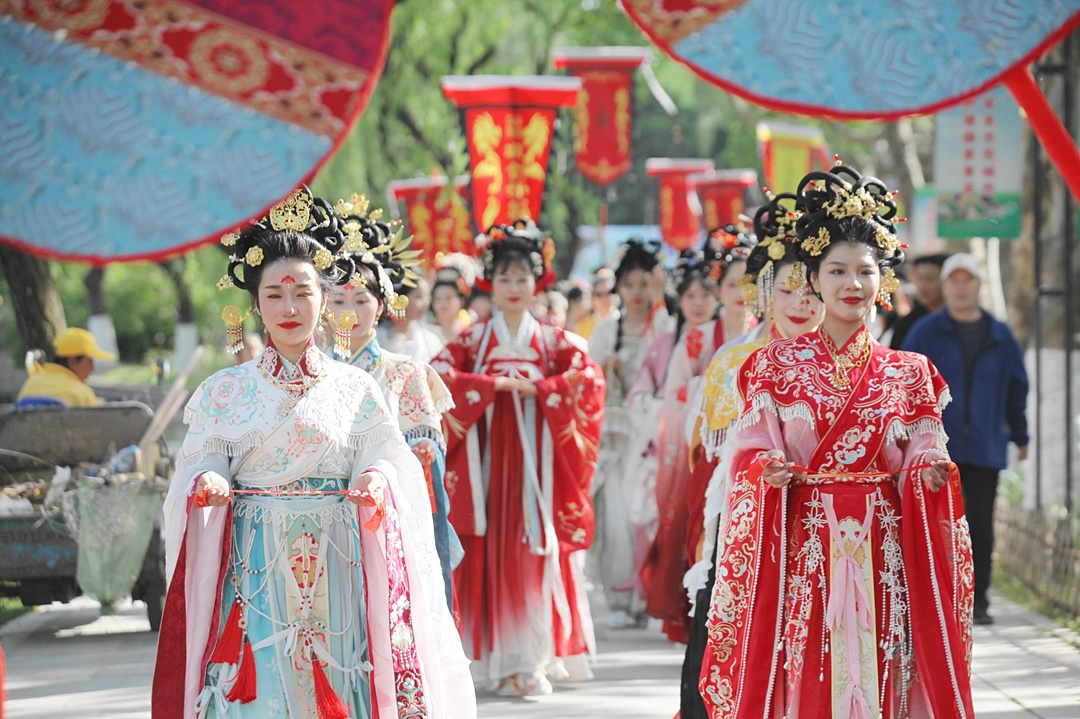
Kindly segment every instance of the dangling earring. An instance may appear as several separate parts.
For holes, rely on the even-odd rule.
[[[351,333],[358,320],[356,313],[352,310],[347,309],[340,312],[336,319],[330,314],[330,321],[334,326],[334,352],[340,359],[348,359],[351,353]]]
[[[884,309],[888,311],[892,311],[891,295],[900,289],[900,283],[893,269],[890,267],[885,269],[882,275],[881,282],[876,300],[879,305]]]
[[[226,326],[226,351],[232,354],[237,354],[243,347],[243,324],[246,319],[252,315],[252,309],[249,307],[246,312],[242,313],[238,307],[234,305],[229,305],[224,308],[221,316]]]

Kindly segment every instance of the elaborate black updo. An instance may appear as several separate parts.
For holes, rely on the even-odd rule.
[[[478,239],[484,243],[482,255],[483,276],[482,289],[489,290],[495,275],[514,265],[519,265],[531,271],[536,281],[537,290],[541,291],[553,284],[555,277],[550,265],[554,254],[554,242],[545,236],[531,220],[520,219],[509,225],[494,225]]]
[[[632,238],[623,243],[623,254],[614,272],[616,287],[630,271],[640,270],[650,274],[657,267],[660,261],[660,244],[655,241],[644,241],[636,238]]]
[[[797,197],[800,214],[795,224],[800,258],[805,264],[809,273],[817,274],[824,258],[836,243],[861,244],[871,248],[883,273],[901,263],[904,256],[893,219],[897,213],[895,196],[880,179],[862,175],[855,170],[838,162],[829,172],[820,171],[807,174],[801,182]]]
[[[279,260],[296,260],[311,263],[317,271],[323,292],[327,293],[336,285],[345,285],[355,269],[352,261],[341,252],[345,242],[343,223],[326,200],[313,196],[308,188],[303,186],[270,211],[269,216],[251,224],[240,232],[226,234],[221,241],[230,251],[227,273],[221,283],[226,286],[231,285],[248,291],[256,305],[263,272],[268,265]]]

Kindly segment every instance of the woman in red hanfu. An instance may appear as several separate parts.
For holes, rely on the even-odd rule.
[[[722,323],[716,319],[715,270],[722,257],[714,253],[710,239],[703,250],[685,250],[674,271],[679,307],[676,331],[658,338],[650,348],[630,390],[628,401],[632,409],[646,415],[650,408],[660,404],[652,448],[658,462],[655,493],[658,516],[655,536],[647,552],[640,572],[647,614],[664,621],[663,630],[672,641],[686,643],[690,624],[689,605],[681,581],[688,567],[684,549],[688,524],[687,492],[690,476],[685,426],[690,407],[689,399],[696,395],[700,379],[715,351],[724,341]],[[745,253],[736,261],[745,263]]]
[[[519,696],[551,693],[550,678],[589,678],[586,656],[594,652],[593,628],[583,581],[584,550],[590,546],[594,531],[594,515],[590,497],[604,404],[604,374],[567,332],[538,322],[527,311],[534,294],[552,281],[553,241],[543,239],[533,223],[519,220],[514,225],[489,229],[483,254],[484,278],[490,284],[497,311],[491,319],[471,326],[431,362],[454,394],[455,408],[445,415],[448,439],[446,484],[450,497],[450,519],[461,539],[466,554],[454,577],[463,639],[479,689],[495,688],[500,695]]]
[[[830,172],[811,173],[800,184],[797,231],[808,283],[827,308],[820,330],[768,345],[752,354],[743,367],[737,386],[745,403],[731,440],[726,528],[718,549],[717,572],[708,621],[709,636],[700,687],[711,717],[889,718],[973,717],[969,674],[973,573],[958,477],[948,458],[940,410],[950,397],[944,381],[924,356],[887,349],[872,340],[865,322],[876,300],[885,305],[898,284],[891,268],[904,257],[892,221],[897,204],[881,182],[838,165]]]

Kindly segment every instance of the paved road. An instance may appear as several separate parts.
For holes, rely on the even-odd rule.
[[[95,603],[83,598],[67,606],[56,605],[23,617],[0,629],[0,641],[8,658],[9,719],[144,719],[149,716],[148,689],[152,672],[156,635],[152,634],[140,604],[122,606],[115,615],[100,617]],[[993,607],[999,622],[992,628],[977,628],[973,688],[978,719],[1080,719],[1080,636],[1061,630],[1047,620],[1000,598]],[[517,701],[488,695],[479,698],[481,718],[576,718],[612,716],[628,719],[671,719],[678,706],[678,677],[682,653],[650,629],[610,630],[598,628],[599,653],[594,681],[559,684],[553,696]]]

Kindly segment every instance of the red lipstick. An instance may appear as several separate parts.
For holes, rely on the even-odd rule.
[[[284,329],[289,330],[297,328],[301,326],[301,323],[293,321],[288,321],[286,322],[281,322],[278,326]]]
[[[849,297],[847,298],[843,298],[840,300],[846,304],[854,306],[862,303],[862,298],[854,297]]]

